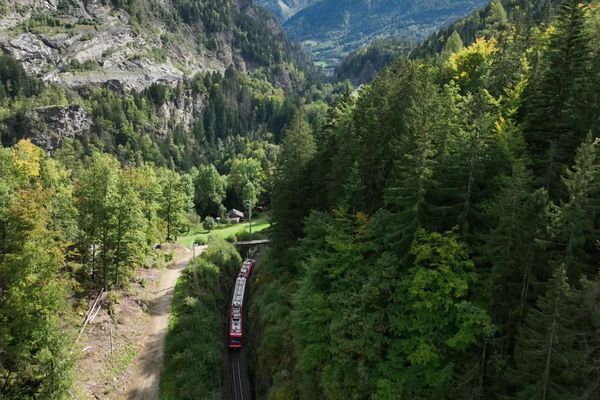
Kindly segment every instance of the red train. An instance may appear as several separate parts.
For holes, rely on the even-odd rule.
[[[243,309],[246,285],[247,281],[249,281],[254,265],[254,259],[247,259],[242,265],[237,277],[230,308],[229,341],[229,347],[232,349],[241,349],[243,342]]]

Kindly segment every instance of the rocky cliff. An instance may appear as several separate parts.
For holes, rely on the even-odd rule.
[[[245,0],[220,0],[191,2],[163,0],[132,0],[121,6],[118,1],[80,0],[0,0],[0,50],[20,60],[27,71],[40,77],[47,82],[53,82],[70,87],[111,84],[122,89],[142,89],[156,82],[173,83],[202,71],[223,71],[230,65],[243,71],[279,61],[288,55],[288,45],[282,30],[274,19]],[[270,42],[270,47],[259,54],[251,49],[244,40],[253,35]]]

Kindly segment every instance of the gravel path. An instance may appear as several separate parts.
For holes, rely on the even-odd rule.
[[[164,355],[164,349],[175,286],[179,277],[191,259],[191,253],[182,251],[177,253],[177,262],[165,270],[160,279],[158,287],[150,304],[150,313],[151,317],[145,337],[143,346],[135,361],[135,373],[132,377],[127,399],[132,400],[159,400],[159,385]],[[207,247],[197,247],[195,252],[198,257]]]

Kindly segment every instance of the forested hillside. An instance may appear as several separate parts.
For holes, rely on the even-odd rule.
[[[145,278],[135,275],[142,269],[152,269],[158,274],[173,254],[156,248],[158,243],[173,242],[200,218],[224,217],[229,208],[244,209],[250,180],[257,203],[269,202],[275,164],[285,128],[297,108],[306,107],[314,120],[327,111],[327,104],[347,90],[347,84],[322,84],[311,75],[273,18],[245,1],[157,2],[31,2],[20,5],[0,3],[0,245],[0,400],[57,399],[79,397],[73,381],[87,373],[76,368],[88,347],[81,346],[81,321],[97,294],[104,289],[103,306],[110,314],[132,285],[145,286]],[[128,355],[130,361],[143,338],[126,338]],[[115,327],[125,325],[115,313],[106,316]],[[140,298],[135,310],[149,311],[145,300]],[[109,354],[104,357],[114,367],[112,335]]]
[[[509,23],[464,47],[458,34],[450,35],[444,50],[430,60],[403,58],[358,93],[337,101],[314,129],[299,112],[288,129],[281,150],[273,195],[274,240],[268,259],[257,272],[252,317],[260,321],[253,344],[255,385],[259,399],[597,399],[600,394],[600,319],[599,234],[600,146],[597,139],[600,107],[600,10],[598,2],[565,0],[555,15],[528,14],[538,8],[535,1],[519,23]]]
[[[339,63],[344,56],[378,38],[400,36],[405,40],[422,40],[438,29],[468,14],[474,10],[485,5],[486,0],[432,0],[428,1],[406,0],[373,0],[365,1],[343,0],[322,0],[299,12],[283,24],[291,39],[301,43],[317,62],[324,66],[331,67]]]
[[[53,160],[28,141],[20,141],[13,148],[0,148],[0,373],[2,389],[0,399],[67,399],[73,377],[73,367],[79,352],[74,353],[76,312],[85,305],[73,303],[91,291],[122,289],[128,285],[135,267],[160,262],[160,253],[152,250],[152,244],[175,238],[189,223],[186,214],[191,207],[193,196],[192,177],[167,169],[145,164],[123,167],[113,157],[96,152],[79,162],[66,152]]]
[[[516,25],[539,24],[548,24],[560,1],[551,0],[539,1],[492,0],[487,6],[476,11],[470,15],[450,24],[423,41],[410,44],[404,37],[400,36],[373,42],[349,54],[335,69],[334,76],[336,80],[349,79],[353,84],[358,85],[370,81],[386,67],[392,64],[401,56],[409,54],[413,58],[433,57],[444,50],[449,51],[458,46],[471,44],[479,37],[489,38],[497,35],[499,31],[511,28]]]
[[[334,68],[334,79],[338,81],[349,80],[353,85],[357,86],[372,81],[386,67],[392,64],[400,57],[409,55],[417,44],[413,42],[404,39],[396,38],[388,38],[373,41],[373,42],[351,53],[338,65]]]

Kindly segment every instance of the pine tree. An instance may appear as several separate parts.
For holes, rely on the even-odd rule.
[[[450,54],[455,53],[460,51],[464,48],[464,44],[462,39],[459,33],[455,30],[449,37],[444,48],[444,52],[448,52]]]
[[[405,113],[407,137],[395,143],[395,149],[398,157],[384,193],[386,209],[392,211],[393,216],[382,214],[382,225],[392,224],[394,228],[389,230],[386,241],[401,256],[405,256],[413,242],[416,233],[419,229],[428,227],[429,218],[431,214],[431,208],[428,195],[433,183],[432,178],[437,165],[435,141],[439,126],[429,117],[438,111],[437,104],[438,96],[437,91],[431,83],[426,81],[416,82],[414,90],[417,92],[412,100],[412,104]]]
[[[355,214],[360,210],[364,209],[364,205],[362,203],[362,197],[365,187],[362,182],[357,163],[355,162],[350,170],[347,180],[343,187],[344,191],[344,194],[340,201],[340,208],[348,210],[351,214]]]
[[[307,123],[303,114],[299,113],[292,120],[286,130],[286,136],[282,145],[275,177],[274,192],[272,200],[273,218],[276,223],[274,228],[277,232],[276,237],[281,241],[275,245],[285,248],[293,241],[300,237],[302,233],[302,222],[310,212],[313,197],[312,178],[310,174],[311,163],[316,155],[316,143],[309,124]]]
[[[491,25],[495,27],[496,29],[500,26],[508,22],[508,16],[506,10],[502,4],[501,0],[492,0],[489,6],[489,13],[486,22]]]
[[[581,384],[585,372],[582,368],[582,360],[585,359],[586,349],[583,341],[579,339],[578,325],[582,312],[576,293],[568,283],[565,270],[561,267],[557,269],[552,279],[548,282],[546,292],[539,300],[536,308],[530,310],[517,338],[515,354],[515,369],[512,374],[517,391],[513,398],[517,399],[562,400],[579,399],[584,390]]]
[[[566,171],[562,181],[567,193],[567,199],[559,206],[554,208],[554,219],[553,223],[554,241],[560,245],[555,256],[557,263],[564,264],[569,278],[577,282],[583,274],[594,275],[597,270],[597,261],[599,253],[597,245],[600,238],[600,166],[599,149],[600,143],[589,136],[587,141],[581,145],[577,152],[574,166]]]
[[[582,114],[587,108],[586,99],[581,94],[585,92],[585,83],[589,66],[589,39],[585,27],[586,12],[587,8],[582,0],[567,0],[562,3],[556,25],[556,31],[552,34],[545,57],[542,62],[540,78],[532,84],[525,105],[525,136],[533,162],[533,169],[539,185],[548,189],[553,199],[564,199],[564,188],[560,181],[560,177],[567,166],[571,164],[577,147],[585,138],[589,127],[581,126]]]
[[[512,355],[516,333],[528,309],[537,297],[535,288],[537,283],[545,279],[549,275],[547,261],[543,247],[539,244],[539,240],[545,237],[545,230],[548,220],[546,213],[548,199],[544,189],[534,191],[531,176],[520,161],[514,166],[512,175],[503,178],[501,188],[495,199],[488,207],[488,216],[492,218],[494,227],[485,237],[484,253],[491,266],[491,270],[480,296],[487,299],[493,321],[499,327],[495,341],[495,349],[508,358]]]

